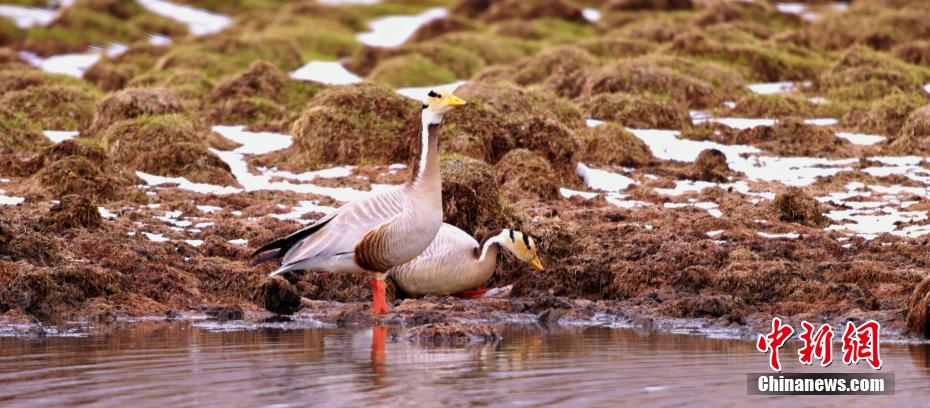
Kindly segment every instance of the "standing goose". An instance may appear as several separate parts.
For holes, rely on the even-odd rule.
[[[254,252],[253,256],[269,251],[254,261],[253,265],[277,258],[283,258],[281,266],[271,276],[294,270],[315,270],[337,273],[366,271],[372,274],[372,314],[388,313],[385,279],[390,268],[410,261],[426,249],[433,240],[442,223],[441,189],[438,130],[444,115],[451,110],[466,105],[464,101],[451,93],[430,91],[422,109],[419,132],[422,142],[420,157],[408,182],[393,189],[346,204],[314,223],[286,237],[265,245]]]
[[[390,272],[398,285],[407,294],[413,296],[421,296],[429,294],[445,295],[461,293],[480,287],[489,280],[495,269],[499,248],[503,247],[512,253],[519,259],[530,264],[539,270],[544,269],[537,255],[538,247],[532,238],[522,232],[509,229],[500,230],[489,233],[480,244],[466,232],[449,224],[443,224],[435,238],[428,248],[412,261],[393,268]],[[484,290],[472,291],[480,295]]]

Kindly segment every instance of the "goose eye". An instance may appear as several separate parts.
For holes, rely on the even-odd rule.
[[[430,90],[432,91],[429,91],[428,96],[434,98],[439,98],[440,96],[439,94],[434,91]]]

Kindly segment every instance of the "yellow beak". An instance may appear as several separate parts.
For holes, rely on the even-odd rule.
[[[448,106],[453,108],[457,108],[466,105],[466,101],[454,95],[449,95],[449,99]]]
[[[538,257],[536,257],[529,261],[530,264],[537,269],[541,271],[545,270],[544,269],[544,268]]]

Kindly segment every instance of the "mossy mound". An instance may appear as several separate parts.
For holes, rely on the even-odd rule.
[[[597,94],[583,102],[583,108],[589,118],[613,121],[630,128],[645,129],[681,129],[690,125],[691,121],[687,107],[665,96],[649,95],[634,95],[618,93]]]
[[[896,92],[860,107],[853,107],[842,116],[842,126],[855,129],[860,132],[875,133],[892,137],[898,134],[910,114],[921,106],[929,102],[928,98],[918,94],[908,94],[900,92]]]
[[[551,200],[559,198],[559,180],[548,161],[535,152],[525,149],[514,149],[502,157],[500,161],[493,166],[497,182],[503,194],[511,201],[516,201],[527,198],[533,198],[545,200]]]
[[[472,234],[490,229],[495,229],[502,225],[502,200],[498,191],[498,187],[493,168],[485,162],[457,154],[444,154],[441,159],[442,197],[444,221]]]
[[[153,66],[158,59],[168,51],[169,47],[153,45],[146,43],[138,43],[132,45],[126,52],[114,57],[104,56],[84,72],[83,78],[105,91],[115,91],[125,88],[131,79],[145,72]]]
[[[621,38],[616,38],[609,36],[596,38],[579,42],[577,45],[596,57],[607,59],[614,59],[636,57],[651,53],[657,46],[651,42],[639,39]]]
[[[438,37],[451,32],[462,31],[469,31],[477,29],[477,25],[469,20],[455,16],[449,16],[432,20],[422,25],[407,39],[407,43],[411,43],[424,42]]]
[[[627,167],[639,167],[652,163],[656,160],[648,146],[641,140],[621,126],[610,123],[606,123],[591,128],[581,133],[581,144],[583,154],[579,155],[586,163],[596,165],[615,165]]]
[[[724,125],[712,123],[704,123],[685,130],[682,134],[683,138],[695,140],[710,140],[725,144],[746,144],[758,147],[774,154],[785,156],[824,157],[833,157],[851,154],[851,144],[844,139],[836,137],[830,129],[823,126],[812,125],[805,123],[803,119],[796,117],[790,117],[780,120],[772,126],[758,126],[746,129],[734,129]]]
[[[586,22],[579,7],[570,2],[562,0],[548,0],[528,2],[517,0],[491,1],[483,0],[461,0],[452,7],[453,14],[476,18],[488,22],[517,19],[524,20],[543,18],[552,18],[568,20],[582,23]]]
[[[294,116],[291,112],[299,111],[322,87],[308,82],[289,79],[287,74],[268,62],[259,60],[254,62],[245,73],[224,80],[214,88],[206,104],[206,116],[214,123],[225,123],[248,124],[252,129],[279,131],[287,130]]]
[[[691,177],[698,180],[713,182],[724,182],[728,180],[728,176],[732,173],[727,163],[727,159],[725,154],[719,150],[715,149],[708,149],[700,152],[698,156],[691,167]]]
[[[820,76],[815,83],[818,89],[822,90],[830,100],[843,101],[870,101],[878,99],[895,92],[914,93],[924,92],[921,88],[930,77],[930,71],[923,68],[904,63],[887,54],[874,51],[862,46],[855,46],[846,51],[842,58]]]
[[[653,10],[689,10],[694,8],[693,0],[611,0],[606,4],[605,8],[609,10],[618,11],[630,11]]]
[[[545,92],[530,91],[507,83],[470,82],[455,91],[470,103],[466,108],[451,113],[446,117],[441,140],[445,149],[453,148],[462,153],[466,153],[490,163],[495,163],[511,149],[520,147],[535,151],[547,159],[563,180],[573,179],[577,146],[574,132],[585,127],[581,114],[574,105]]]
[[[908,302],[907,309],[906,328],[908,333],[920,336],[924,338],[930,338],[930,277],[927,277],[915,287]]]
[[[17,51],[11,48],[5,47],[0,47],[0,71],[5,70],[24,70],[29,68],[28,64],[20,58]],[[0,22],[0,44],[4,44],[3,37],[3,22]]]
[[[780,220],[794,222],[814,227],[818,227],[826,225],[829,221],[824,217],[823,212],[817,200],[812,197],[803,190],[797,187],[789,187],[777,194],[773,203],[773,207]]]
[[[206,97],[210,95],[215,86],[216,82],[197,71],[186,69],[172,69],[163,71],[152,71],[136,76],[127,83],[126,88],[152,88],[167,91],[175,95],[184,111],[200,111],[203,107]]]
[[[150,33],[172,36],[184,36],[187,32],[186,25],[165,17],[158,16],[147,11],[138,3],[119,0],[80,0],[67,7],[63,7],[49,26],[38,26],[28,29],[23,44],[24,48],[36,51],[42,55],[52,55],[73,52],[84,52],[92,44],[120,43],[124,44],[145,41]]]
[[[588,71],[596,67],[598,63],[595,57],[585,50],[574,46],[562,46],[545,50],[531,57],[525,58],[514,64],[514,71],[511,78],[514,82],[520,85],[527,85],[538,84],[544,89],[566,98],[573,98],[580,95]]]
[[[589,76],[584,86],[583,94],[589,96],[604,93],[650,94],[665,95],[689,107],[698,109],[718,106],[725,100],[742,93],[745,85],[738,73],[718,65],[707,63],[697,63],[686,59],[670,57],[641,57],[621,60],[610,66],[601,69]]]
[[[162,89],[126,89],[117,92],[101,100],[97,105],[98,112],[89,133],[93,134],[104,130],[117,122],[146,115],[162,115],[179,113],[183,111],[181,104],[173,92]]]
[[[782,13],[771,4],[764,2],[753,2],[718,0],[713,0],[707,2],[693,21],[697,26],[706,27],[723,23],[739,21],[747,22],[757,22],[769,26],[777,27],[782,29],[800,26],[801,20],[797,15]]]
[[[892,141],[887,150],[891,153],[898,154],[920,154],[930,151],[930,104],[916,110],[911,113],[895,139]]]
[[[457,78],[453,72],[425,57],[417,54],[412,54],[382,60],[366,78],[371,81],[381,82],[396,87],[406,87],[448,83],[452,82]]]
[[[238,186],[238,183],[231,173],[228,165],[215,154],[207,150],[202,143],[177,143],[164,146],[139,154],[133,162],[134,168],[147,173],[164,176],[184,177],[190,181],[217,185]]]
[[[715,26],[702,31],[691,31],[677,35],[663,51],[676,53],[719,62],[740,71],[745,77],[764,82],[791,80],[806,80],[823,71],[827,66],[826,60],[818,54],[808,49],[789,44],[782,44],[760,40],[752,34],[732,25],[732,24],[721,26]]]
[[[89,198],[98,202],[104,202],[120,198],[138,182],[136,178],[116,169],[107,163],[95,163],[82,156],[69,156],[48,164],[32,177],[33,184],[39,188],[38,193],[44,192],[54,197],[62,197],[73,194]]]
[[[854,44],[864,45],[876,49],[887,50],[897,45],[917,40],[923,40],[930,36],[930,9],[917,7],[883,6],[875,2],[855,2],[843,13],[828,13],[802,29],[803,39],[813,46],[833,50],[842,50]]]
[[[290,148],[261,157],[258,161],[265,165],[275,165],[294,170],[305,170],[330,165],[373,163],[387,164],[405,162],[414,157],[419,147],[419,135],[415,135],[420,117],[420,103],[400,95],[382,85],[366,83],[346,86],[330,87],[313,98],[291,127],[295,142]]]
[[[892,50],[892,54],[903,61],[916,65],[921,65],[926,67],[930,67],[930,41],[924,40],[910,42],[897,46]]]
[[[96,266],[86,265],[64,265],[51,268],[42,268],[28,267],[0,270],[0,280],[7,282],[0,291],[0,309],[18,308],[43,321],[47,321],[68,318],[62,314],[76,309],[86,302],[118,293],[121,280],[120,274]]]
[[[296,312],[301,306],[301,299],[295,286],[282,277],[277,276],[266,278],[262,283],[260,289],[260,301],[266,310],[279,315],[290,315]]]
[[[777,118],[802,116],[809,115],[817,110],[817,106],[808,100],[804,98],[792,95],[762,95],[754,93],[749,93],[736,100],[733,108],[729,110],[727,114],[739,117],[770,118]]]
[[[96,101],[97,94],[86,89],[62,84],[30,87],[20,90],[5,93],[0,99],[0,106],[13,107],[33,121],[40,124],[45,130],[73,130],[86,128],[93,120],[95,110],[94,105]]]
[[[49,228],[56,231],[63,231],[78,228],[82,228],[91,229],[100,227],[103,223],[102,218],[95,203],[87,197],[75,195],[68,195],[61,198],[58,204],[51,208],[47,216],[43,221],[44,225]]]
[[[19,112],[14,112],[9,108],[0,108],[0,143],[0,152],[8,152],[20,155],[35,153],[48,146],[52,143],[44,136],[42,126],[32,121]]]

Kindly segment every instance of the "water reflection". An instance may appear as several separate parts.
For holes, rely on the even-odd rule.
[[[750,342],[600,328],[546,328],[535,326],[501,327],[502,341],[456,348],[415,345],[401,340],[406,330],[379,326],[368,329],[267,329],[232,331],[207,330],[189,322],[145,322],[115,325],[87,338],[0,339],[0,406],[92,404],[99,406],[236,406],[279,405],[283,406],[376,404],[382,406],[488,405],[493,406],[556,404],[573,405],[653,405],[666,406],[704,404],[720,406],[807,404],[842,406],[856,401],[848,398],[746,397],[745,373],[767,371],[767,360]],[[882,349],[886,370],[896,374],[897,396],[869,398],[869,404],[922,404],[930,390],[930,350],[925,346],[886,346]],[[801,367],[795,360],[796,346],[782,349],[782,359],[787,371],[863,372],[869,370],[835,364],[826,369]]]

